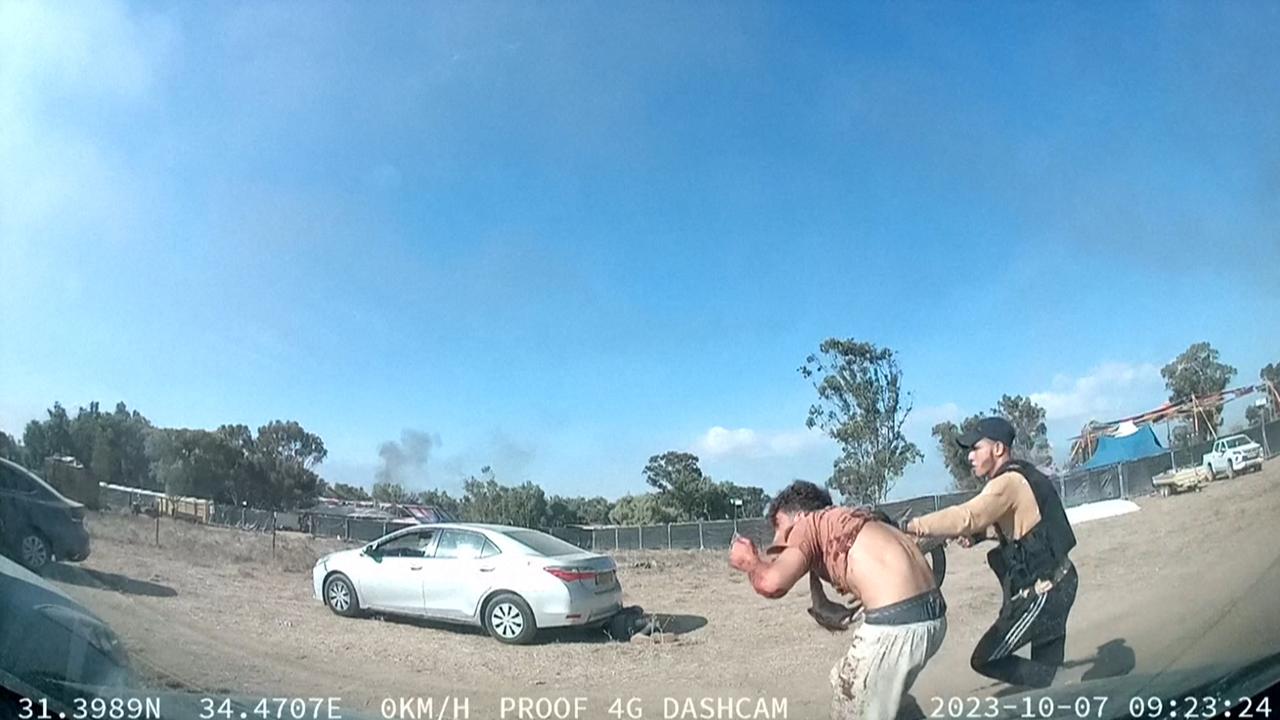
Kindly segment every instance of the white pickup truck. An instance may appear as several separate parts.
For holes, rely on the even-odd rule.
[[[1262,447],[1247,436],[1239,434],[1217,440],[1211,451],[1205,454],[1202,461],[1204,469],[1213,477],[1223,473],[1230,477],[1250,469],[1259,470],[1262,465]]]

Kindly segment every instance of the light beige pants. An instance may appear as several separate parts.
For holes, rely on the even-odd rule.
[[[831,717],[835,720],[894,720],[904,697],[927,662],[939,649],[946,635],[946,618],[904,625],[869,625],[864,623],[855,631],[850,648],[831,670],[830,677],[834,691]]]

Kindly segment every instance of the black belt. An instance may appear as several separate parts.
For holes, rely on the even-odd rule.
[[[1055,568],[1049,577],[1036,581],[1030,586],[1026,587],[1011,595],[1011,599],[1016,600],[1021,600],[1036,595],[1044,594],[1050,591],[1061,582],[1074,567],[1069,558],[1064,558]],[[1047,581],[1049,586],[1041,591],[1037,591],[1036,588],[1042,580]]]
[[[939,589],[935,588],[919,595],[880,608],[865,610],[864,623],[870,625],[905,625],[941,619],[945,617],[946,603]]]

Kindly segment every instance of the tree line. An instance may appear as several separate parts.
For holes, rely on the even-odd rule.
[[[322,440],[295,421],[275,420],[252,431],[245,425],[223,425],[214,430],[157,427],[122,402],[106,413],[94,401],[71,417],[59,402],[47,411],[47,417],[27,423],[20,441],[0,430],[0,454],[40,472],[47,456],[74,456],[100,481],[266,509],[293,509],[311,506],[320,497],[434,505],[461,519],[537,527],[611,523],[633,525],[762,516],[770,498],[761,488],[714,480],[701,469],[696,454],[674,450],[651,456],[641,472],[651,491],[619,498],[550,496],[536,483],[502,484],[489,466],[464,479],[462,494],[455,498],[441,488],[415,492],[388,480],[375,483],[370,490],[342,483],[329,485],[315,471],[328,454]],[[826,484],[851,504],[881,503],[908,466],[924,456],[902,431],[913,405],[904,389],[895,351],[853,339],[828,338],[797,371],[813,385],[817,398],[805,417],[806,426],[822,430],[840,447]],[[1195,343],[1160,370],[1173,403],[1223,392],[1237,373],[1208,342]],[[1017,430],[1014,455],[1042,466],[1053,464],[1043,408],[1026,396],[1005,394],[985,414],[1006,417]],[[980,486],[954,439],[974,426],[981,415],[975,414],[958,422],[939,422],[931,431],[956,490]],[[1210,439],[1222,425],[1222,407],[1206,407],[1196,422],[1185,418],[1172,433],[1175,446],[1187,446]],[[1280,403],[1269,394],[1269,407],[1248,407],[1245,421],[1251,425],[1280,416]],[[1280,362],[1261,368],[1259,379],[1280,385]]]
[[[78,409],[74,417],[57,401],[43,419],[29,421],[19,440],[0,430],[0,455],[41,473],[49,456],[76,458],[98,481],[261,509],[288,510],[311,507],[321,498],[435,506],[466,521],[503,523],[531,527],[552,527],[576,524],[645,524],[762,516],[769,499],[761,488],[714,481],[702,471],[694,454],[672,451],[651,457],[642,474],[652,491],[611,501],[605,498],[550,495],[532,481],[509,486],[499,482],[490,466],[464,479],[462,495],[454,497],[441,488],[413,492],[394,482],[375,482],[370,490],[344,483],[328,484],[316,471],[327,455],[323,440],[294,421],[275,420],[254,430],[245,425],[225,424],[214,430],[156,427],[147,417],[119,402],[111,412],[104,412],[96,401]]]

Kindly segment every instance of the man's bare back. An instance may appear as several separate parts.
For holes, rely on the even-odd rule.
[[[933,571],[922,554],[915,539],[890,526],[877,522],[868,522],[862,528],[849,550],[846,574],[849,586],[857,595],[866,609],[872,610],[915,597],[936,587]]]

